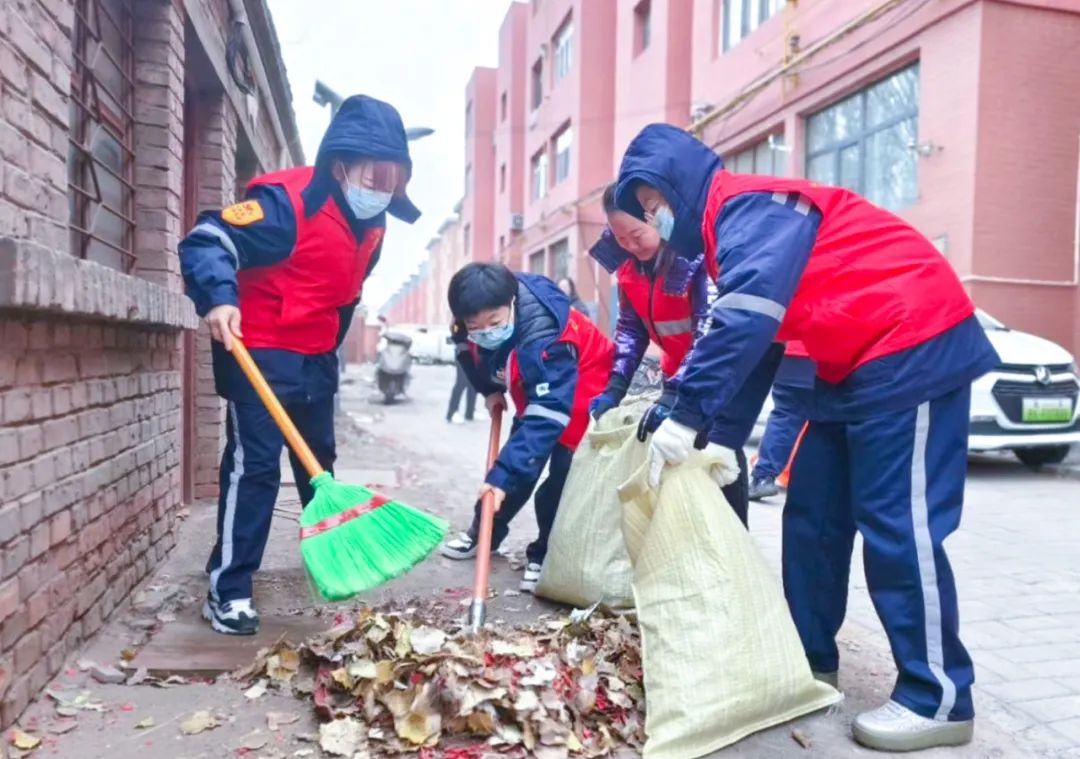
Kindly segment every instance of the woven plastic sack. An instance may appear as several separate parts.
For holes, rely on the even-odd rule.
[[[583,608],[599,602],[613,609],[624,609],[632,606],[631,576],[632,568],[625,548],[621,526],[623,509],[617,490],[645,460],[647,448],[636,439],[637,421],[654,398],[634,395],[593,423],[575,453],[552,528],[541,575],[535,595]]]
[[[684,465],[665,468],[657,494],[647,487],[647,466],[641,466],[619,490],[624,503],[623,531],[633,566],[632,584],[642,638],[644,682],[646,692],[645,759],[688,759],[708,754],[751,734],[833,704],[842,698],[834,688],[814,680],[777,580],[709,474],[710,467],[723,464],[711,451],[698,451]]]

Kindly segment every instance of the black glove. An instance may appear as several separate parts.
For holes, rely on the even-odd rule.
[[[637,438],[640,442],[644,442],[649,434],[653,433],[670,414],[675,401],[676,393],[674,389],[665,387],[659,399],[649,407],[640,419],[637,431]]]

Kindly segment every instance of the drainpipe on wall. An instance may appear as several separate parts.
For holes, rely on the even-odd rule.
[[[962,276],[961,281],[966,284],[971,282],[983,283],[1010,284],[1059,287],[1075,287],[1080,285],[1080,135],[1078,135],[1077,195],[1075,212],[1073,264],[1072,278],[1068,280],[1054,280],[1032,279],[992,276],[986,276],[974,274]]]

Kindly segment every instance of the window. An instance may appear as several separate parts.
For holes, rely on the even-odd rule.
[[[134,267],[134,91],[133,16],[131,0],[77,0],[73,33],[74,70],[71,77],[70,132],[68,171],[69,218],[72,252],[77,256],[128,272]]]
[[[506,189],[506,165],[504,162],[500,167],[499,175],[500,179],[499,186],[500,184],[500,193],[504,193]]]
[[[528,261],[528,271],[537,274],[546,274],[545,250],[540,250],[530,254]]]
[[[772,137],[773,145],[768,137],[734,154],[725,157],[724,161],[726,168],[734,173],[781,176],[785,175],[784,157],[783,152],[778,148],[782,146],[782,138]]]
[[[507,117],[507,94],[505,91],[501,93],[500,100],[500,121],[505,121]]]
[[[568,125],[554,138],[555,166],[555,183],[557,184],[563,180],[569,175],[571,161],[571,151],[573,136],[572,128]]]
[[[558,241],[551,246],[550,251],[552,263],[552,278],[557,282],[562,278],[568,276],[569,268],[569,247],[568,240],[564,238]]]
[[[468,135],[472,134],[473,126],[473,105],[471,101],[467,103],[465,114],[465,134]]]
[[[472,260],[471,251],[471,224],[466,224],[463,228],[463,249],[464,259],[467,261]]]
[[[532,95],[531,104],[531,109],[536,110],[542,104],[543,98],[543,58],[538,58],[534,64],[531,71],[531,91]]]
[[[542,149],[539,153],[534,156],[531,162],[532,194],[532,200],[538,200],[546,196],[547,183],[548,155],[546,149]]]
[[[500,254],[505,248],[505,235],[500,235],[499,238],[499,248]]]
[[[465,196],[471,195],[473,182],[473,173],[471,164],[467,164],[465,171]]]
[[[635,32],[634,43],[634,55],[636,56],[648,48],[651,40],[651,0],[641,0],[634,9],[634,28]]]
[[[917,156],[912,147],[917,141],[918,89],[918,64],[914,64],[807,118],[806,178],[829,184],[840,185],[860,193],[870,200],[887,209],[896,209],[914,202],[917,196]]]
[[[752,32],[760,25],[782,8],[787,0],[722,0],[722,49],[727,50],[735,46]]]
[[[553,41],[554,56],[553,75],[553,82],[557,83],[570,73],[572,65],[573,26],[569,18],[557,33]]]

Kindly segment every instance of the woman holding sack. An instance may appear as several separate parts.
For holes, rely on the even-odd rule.
[[[619,312],[614,338],[616,349],[612,375],[604,392],[594,399],[589,409],[595,419],[620,404],[651,341],[660,347],[664,389],[660,398],[646,412],[639,423],[638,438],[643,443],[668,415],[694,342],[706,328],[710,280],[699,251],[691,257],[664,244],[656,228],[615,207],[613,184],[606,189],[602,201],[609,225],[589,254],[618,280]],[[765,400],[758,385],[747,386],[755,397],[738,397],[699,441],[718,444],[735,451],[739,472],[736,482],[718,481],[728,502],[745,526],[748,521],[748,472],[743,448],[756,420],[755,410]],[[758,369],[766,389],[782,357],[783,349],[778,344]]]

